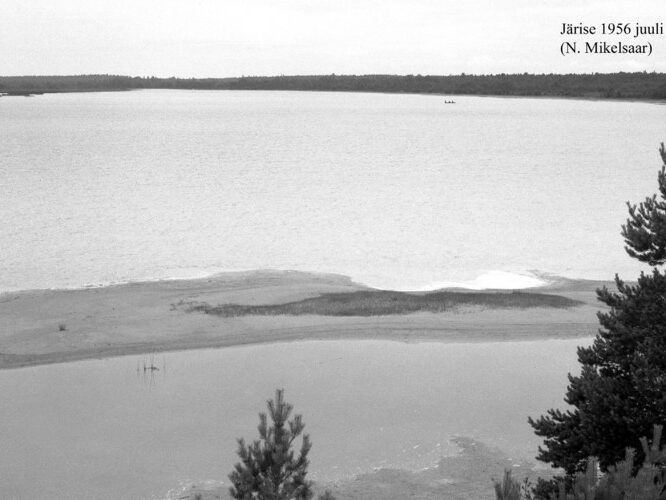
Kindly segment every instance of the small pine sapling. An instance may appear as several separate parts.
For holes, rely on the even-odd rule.
[[[307,456],[311,446],[308,434],[303,435],[300,451],[297,457],[292,448],[297,437],[302,434],[304,427],[301,415],[295,415],[292,420],[288,420],[293,407],[284,401],[283,390],[277,390],[275,399],[267,401],[268,411],[272,424],[269,428],[267,413],[259,413],[260,423],[258,427],[260,438],[248,446],[242,438],[237,441],[239,445],[238,454],[241,461],[235,465],[235,469],[229,476],[233,485],[230,489],[231,496],[236,499],[283,500],[308,500],[313,497],[312,483],[306,479],[307,469],[309,462]]]

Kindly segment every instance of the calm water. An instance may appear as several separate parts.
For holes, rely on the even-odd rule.
[[[315,480],[334,480],[379,467],[422,468],[436,464],[439,457],[456,451],[449,439],[455,435],[470,436],[505,449],[514,460],[534,457],[539,442],[526,421],[528,415],[538,416],[551,407],[562,407],[567,371],[577,371],[575,346],[590,339],[478,344],[400,343],[373,341],[306,342],[174,353],[154,358],[161,369],[152,380],[136,370],[143,358],[131,357],[0,371],[0,389],[4,402],[0,407],[0,497],[32,499],[51,498],[109,499],[162,497],[187,481],[224,480],[235,462],[236,437],[255,438],[258,413],[277,387],[285,387],[287,400],[301,413],[314,443],[310,470]]]
[[[270,92],[142,91],[138,92],[47,95],[35,98],[0,98],[0,243],[0,290],[72,286],[154,278],[198,276],[224,270],[267,268],[338,272],[378,287],[421,288],[443,282],[471,280],[488,271],[522,272],[536,269],[574,277],[609,278],[617,271],[632,278],[637,271],[622,249],[619,227],[626,217],[625,200],[638,201],[655,190],[659,163],[656,149],[663,136],[666,107],[647,103],[570,100],[458,97],[455,106],[436,96],[334,93]]]

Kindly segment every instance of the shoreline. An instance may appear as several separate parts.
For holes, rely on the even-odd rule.
[[[543,99],[574,100],[598,102],[631,102],[661,105],[666,104],[666,99],[661,98],[623,97],[613,97],[576,95],[522,94],[455,93],[391,91],[379,90],[344,90],[292,89],[257,89],[195,88],[139,88],[105,89],[70,89],[64,90],[58,89],[22,90],[7,92],[0,91],[0,97],[34,97],[52,94],[71,94],[112,92],[113,93],[156,90],[167,91],[246,92],[309,92],[333,93],[374,94],[425,96],[459,98],[472,97],[514,99]]]
[[[360,498],[374,500],[401,500],[405,498],[464,500],[472,498],[494,498],[493,479],[500,479],[506,469],[511,469],[517,478],[529,480],[533,485],[540,477],[546,479],[552,477],[556,471],[546,466],[541,466],[531,460],[511,458],[499,448],[466,436],[458,436],[449,440],[459,448],[456,453],[440,457],[432,466],[416,470],[397,468],[379,468],[336,481],[314,481],[313,488],[316,495],[321,495],[328,490],[339,500],[354,500]],[[211,480],[192,483],[170,491],[166,498],[170,500],[207,500],[232,499],[228,493],[229,485],[223,480]]]
[[[161,352],[307,340],[379,339],[406,342],[485,342],[572,338],[594,336],[598,328],[596,312],[603,307],[596,302],[595,287],[611,283],[553,278],[546,286],[528,289],[525,295],[542,294],[557,295],[577,302],[576,307],[494,307],[480,302],[455,306],[442,312],[413,312],[406,314],[360,316],[294,315],[251,315],[228,317],[186,311],[177,304],[187,302],[203,302],[211,304],[239,304],[250,307],[272,306],[317,298],[327,294],[346,295],[374,290],[344,276],[293,271],[254,271],[226,273],[199,279],[138,282],[95,288],[6,292],[0,295],[0,369],[17,368],[90,359]]]
[[[422,343],[445,343],[449,344],[470,343],[529,342],[538,341],[584,339],[590,339],[594,337],[590,334],[579,334],[541,337],[536,335],[514,336],[506,336],[495,338],[469,337],[457,336],[443,337],[429,336],[406,338],[396,338],[389,335],[383,336],[344,335],[337,331],[332,330],[330,337],[323,336],[307,337],[295,336],[294,338],[284,337],[276,340],[256,339],[245,341],[239,341],[233,340],[198,344],[186,342],[181,345],[177,344],[161,345],[152,344],[140,345],[124,345],[106,349],[102,347],[90,350],[84,350],[67,353],[54,353],[19,355],[9,355],[0,353],[0,370],[12,370],[86,361],[108,359],[129,356],[184,352],[198,350],[203,350],[235,348],[296,342],[317,342],[354,340],[355,341],[383,341],[409,344]]]
[[[14,300],[15,296],[27,294],[43,294],[104,289],[116,287],[180,282],[184,283],[209,281],[233,277],[267,275],[299,275],[334,280],[352,285],[363,290],[377,290],[401,292],[417,294],[446,290],[485,291],[517,290],[521,291],[544,290],[554,287],[583,286],[590,290],[600,284],[614,284],[613,280],[590,278],[571,278],[545,271],[534,270],[512,271],[493,270],[477,271],[474,278],[431,282],[427,285],[403,286],[393,286],[389,287],[358,281],[352,276],[334,271],[318,271],[294,269],[261,268],[251,269],[227,269],[213,268],[214,270],[191,275],[136,278],[121,280],[102,281],[97,283],[90,282],[76,285],[19,288],[0,290],[0,304],[7,300]],[[488,284],[480,284],[482,280],[496,278]],[[525,280],[521,283],[517,282],[516,278]]]

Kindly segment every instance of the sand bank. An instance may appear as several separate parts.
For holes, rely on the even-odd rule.
[[[45,290],[0,294],[0,368],[10,368],[91,358],[165,351],[309,339],[335,339],[376,338],[403,341],[479,342],[565,338],[594,335],[598,327],[596,313],[602,306],[596,302],[594,289],[603,283],[560,280],[548,286],[530,291],[554,294],[580,301],[579,306],[563,308],[545,307],[511,308],[469,304],[438,313],[422,312],[401,315],[361,316],[274,315],[227,317],[188,312],[181,304],[191,303],[257,305],[283,304],[316,297],[329,293],[347,293],[369,289],[343,276],[284,271],[257,271],[223,274],[205,279],[146,282],[77,290]]]

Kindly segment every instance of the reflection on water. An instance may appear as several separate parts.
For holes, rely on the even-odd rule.
[[[166,357],[162,355],[161,362],[156,360],[155,355],[153,354],[148,357],[144,355],[141,359],[137,359],[137,368],[136,366],[137,378],[142,381],[142,383],[150,388],[155,387],[158,381],[166,377]]]
[[[303,417],[313,442],[310,471],[313,480],[334,480],[381,467],[423,468],[456,451],[453,436],[469,436],[503,449],[516,459],[534,457],[539,442],[526,421],[528,415],[539,415],[552,406],[562,406],[567,371],[577,371],[576,346],[590,339],[476,344],[403,343],[383,341],[316,341],[172,353],[156,356],[116,358],[4,371],[0,372],[0,388],[5,402],[0,409],[0,441],[4,450],[0,457],[0,498],[141,498],[160,497],[180,484],[210,480],[225,481],[236,460],[237,437],[256,438],[257,413],[265,410],[265,402],[281,386],[287,399]]]

